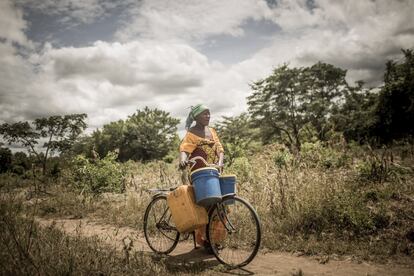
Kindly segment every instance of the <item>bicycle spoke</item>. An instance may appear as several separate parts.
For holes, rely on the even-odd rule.
[[[233,204],[217,204],[210,214],[210,221],[208,227],[208,237],[212,245],[213,251],[219,261],[232,267],[240,267],[249,263],[256,255],[260,245],[261,233],[259,221],[257,215],[251,206],[245,201],[237,197],[230,199]]]
[[[154,198],[148,206],[144,218],[144,233],[148,244],[152,250],[158,253],[162,253],[167,254],[173,250],[178,242],[179,238],[179,234],[177,230],[170,219],[171,218],[171,214],[169,210],[165,196],[161,196]]]

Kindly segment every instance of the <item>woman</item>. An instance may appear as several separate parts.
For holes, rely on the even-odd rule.
[[[216,164],[222,168],[224,159],[224,150],[220,142],[216,132],[213,128],[209,127],[210,115],[209,109],[203,105],[199,104],[191,108],[191,110],[186,121],[186,126],[187,132],[180,145],[180,167],[184,169],[187,165],[189,159],[199,156],[205,159],[208,164]],[[204,246],[209,250],[210,247],[205,237],[205,227],[200,228],[195,230],[196,234],[196,241],[199,245]],[[191,171],[207,166],[201,161],[197,159],[195,165],[191,167]],[[191,126],[194,120],[196,123],[192,128]]]
[[[212,127],[208,127],[210,119],[210,110],[205,106],[200,104],[191,108],[191,110],[186,121],[186,126],[187,132],[180,146],[180,167],[183,168],[187,165],[187,160],[197,156],[203,157],[209,164],[216,164],[221,167],[223,166],[224,156],[224,151],[216,132]],[[197,160],[197,163],[192,167],[192,171],[206,166],[201,160]],[[190,127],[194,120],[196,123],[194,127]]]

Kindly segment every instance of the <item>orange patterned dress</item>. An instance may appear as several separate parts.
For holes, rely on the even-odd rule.
[[[219,157],[219,153],[224,151],[223,147],[219,140],[218,136],[216,132],[213,128],[209,128],[212,135],[212,139],[203,138],[196,135],[190,132],[187,132],[181,143],[180,148],[180,152],[185,152],[189,154],[189,159],[198,156],[203,158],[210,164],[214,164],[218,162]],[[204,167],[206,165],[201,161],[196,159],[196,165],[192,166],[191,171]]]

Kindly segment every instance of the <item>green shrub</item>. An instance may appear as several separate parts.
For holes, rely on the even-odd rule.
[[[247,181],[251,178],[252,174],[252,167],[247,157],[239,157],[235,159],[233,163],[228,169],[229,172],[236,174],[237,178],[238,178],[238,182],[243,182]]]
[[[23,166],[19,165],[13,165],[12,170],[13,173],[17,175],[21,176],[25,174],[25,168]]]
[[[277,166],[275,167],[281,168],[287,166],[288,163],[292,161],[294,157],[293,156],[287,149],[283,150],[277,151],[276,152],[273,157],[274,163]]]
[[[349,158],[346,153],[338,150],[332,147],[324,146],[319,142],[314,143],[304,143],[301,150],[300,154],[302,161],[307,165],[313,167],[319,166],[325,168],[337,168],[345,166],[350,162]]]
[[[72,174],[75,185],[81,191],[97,195],[106,192],[113,192],[120,193],[124,191],[125,187],[125,180],[127,172],[125,166],[124,166],[116,161],[116,153],[110,152],[105,158],[97,160],[93,162],[89,161],[85,156],[79,155],[74,158],[72,162]]]

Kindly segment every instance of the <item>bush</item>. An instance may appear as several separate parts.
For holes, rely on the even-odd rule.
[[[370,149],[370,153],[357,163],[356,168],[359,178],[363,181],[378,182],[380,183],[388,181],[394,181],[398,182],[399,180],[403,179],[405,175],[412,173],[412,169],[408,167],[403,166],[394,161],[393,155],[391,151],[387,149],[383,150],[382,153],[378,153]]]
[[[127,172],[125,166],[115,161],[117,157],[115,153],[111,152],[104,158],[93,162],[89,161],[85,156],[79,155],[74,158],[72,162],[72,175],[76,188],[82,191],[96,195],[106,192],[122,193],[125,189],[125,180]]]
[[[276,166],[276,167],[280,168],[284,167],[288,165],[288,163],[292,161],[294,157],[293,156],[287,149],[283,150],[277,151],[276,152],[273,157],[274,162]]]
[[[314,167],[319,166],[325,168],[337,168],[345,166],[349,163],[349,158],[344,151],[342,152],[330,147],[323,146],[319,141],[315,143],[304,143],[301,150],[300,155],[303,161],[309,166]]]
[[[21,176],[25,174],[25,168],[23,166],[19,165],[13,165],[12,170],[13,173],[17,175]]]
[[[233,164],[229,167],[229,171],[237,175],[238,181],[239,183],[248,181],[251,178],[252,174],[252,167],[250,163],[249,162],[248,158],[244,157],[239,157],[234,160]]]

